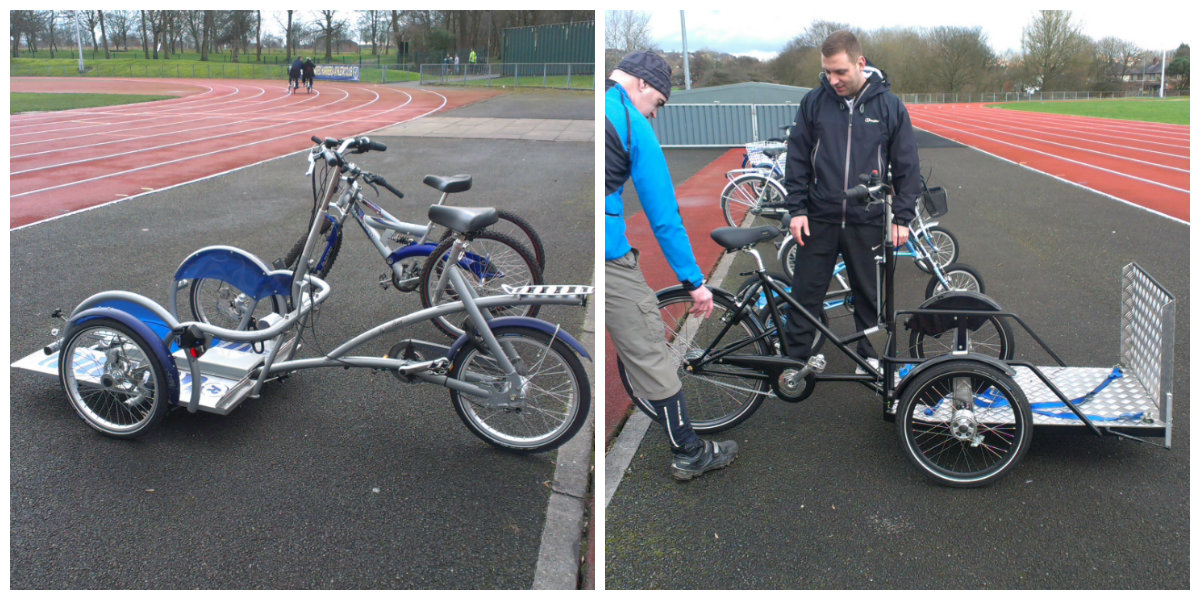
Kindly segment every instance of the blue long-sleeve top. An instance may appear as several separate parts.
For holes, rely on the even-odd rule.
[[[642,206],[657,241],[669,265],[686,289],[695,289],[703,284],[703,275],[695,259],[688,236],[683,224],[665,156],[649,122],[634,106],[626,91],[618,84],[608,79],[605,96],[606,138],[605,261],[621,258],[632,249],[627,237],[622,194],[625,181],[632,179]]]

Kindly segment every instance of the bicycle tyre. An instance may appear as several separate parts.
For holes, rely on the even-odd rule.
[[[1004,360],[1011,360],[1015,353],[1015,341],[1010,327],[1004,319],[991,315],[977,328],[967,334],[967,351],[978,353]],[[953,328],[939,334],[929,335],[919,330],[914,330],[910,333],[909,344],[910,356],[920,359],[927,359],[951,353],[956,350],[957,338],[957,330]]]
[[[531,391],[540,394],[537,399],[525,399],[537,403],[528,410],[524,408],[491,409],[475,401],[473,396],[450,389],[450,395],[457,414],[471,432],[491,445],[516,453],[534,453],[554,449],[571,439],[580,429],[588,417],[591,403],[591,388],[586,371],[575,351],[561,339],[552,340],[549,334],[533,328],[508,326],[495,329],[492,334],[507,348],[511,348],[522,364],[522,394]],[[496,383],[498,392],[505,392],[506,378],[500,373],[483,341],[472,337],[454,356],[449,374],[453,378],[466,381],[469,373],[475,379],[490,379]]]
[[[490,226],[489,230],[505,234],[519,241],[527,241],[528,245],[526,249],[530,251],[530,255],[534,257],[539,268],[544,271],[546,259],[544,245],[541,237],[527,220],[509,211],[497,209],[499,220],[496,224]],[[439,243],[451,237],[452,231],[446,230],[440,238]],[[502,227],[500,221],[510,223],[511,227]],[[513,234],[514,229],[520,234]]]
[[[969,291],[981,293],[985,293],[985,287],[983,279],[977,270],[963,263],[957,263],[941,271],[949,286],[943,284],[937,275],[932,276],[926,287],[925,298],[928,299],[947,291]]]
[[[216,279],[201,278],[192,281],[189,290],[190,313],[193,320],[228,329],[237,329],[252,301],[246,294],[228,282]],[[255,318],[261,318],[273,312],[281,315],[287,312],[277,296],[271,296],[268,303],[261,300],[255,308]]]
[[[959,248],[957,238],[948,230],[940,226],[933,226],[924,230],[928,249],[940,268],[945,269],[956,263],[959,256]],[[915,259],[916,266],[921,270],[927,273],[932,273],[931,268],[921,259]]]
[[[311,274],[323,279],[328,275],[339,254],[344,236],[342,227],[337,228],[337,235],[333,235],[335,230],[331,225],[335,222],[328,216],[326,221],[322,226],[315,248],[320,254],[316,265]],[[305,232],[297,240],[285,256],[284,263],[288,269],[296,270],[298,259],[304,248],[309,233]]]
[[[167,411],[170,400],[164,396],[169,387],[166,367],[149,344],[162,343],[159,339],[148,340],[116,319],[100,317],[88,320],[70,331],[61,348],[59,359],[59,378],[75,413],[96,431],[115,438],[133,438],[143,435],[159,423]],[[104,345],[103,350],[95,350],[98,345]],[[96,380],[86,384],[80,380]]]
[[[503,294],[500,284],[514,286],[537,285],[543,284],[542,271],[537,268],[536,261],[522,245],[511,237],[493,231],[482,231],[469,240],[468,252],[485,259],[474,269],[462,269],[463,273],[478,296]],[[434,307],[435,287],[440,279],[444,263],[454,243],[454,237],[441,242],[428,257],[421,270],[419,294],[423,308]],[[496,307],[488,311],[494,316],[520,316],[535,317],[541,306],[534,304]],[[454,323],[451,316],[443,315],[432,319],[435,326],[446,335],[456,338],[463,333],[463,329]],[[458,298],[447,282],[447,287],[444,291],[442,303],[455,302]],[[488,276],[498,272],[500,276]],[[483,250],[473,252],[472,248]]]
[[[1031,442],[1033,427],[1031,409],[1023,391],[1009,376],[992,366],[977,360],[954,360],[929,367],[927,371],[919,372],[904,388],[899,402],[895,421],[902,451],[924,475],[942,484],[953,487],[976,487],[989,484],[1009,473],[1025,454]],[[964,405],[955,405],[953,397],[969,394],[972,398]]]
[[[739,386],[749,384],[745,390],[718,384],[714,379],[695,374],[679,366],[678,373],[683,385],[682,390],[693,429],[698,433],[716,433],[735,427],[750,417],[761,405],[769,389],[769,382],[765,379],[748,379],[758,371],[730,368],[726,373],[737,380]],[[728,316],[735,323],[730,332],[738,331],[739,339],[754,338],[762,335],[761,327],[751,313],[736,314],[737,305],[722,294],[713,294],[714,312],[691,337],[686,347],[668,341],[667,335],[674,336],[682,327],[678,317],[686,314],[691,305],[691,296],[686,290],[677,289],[658,296],[658,304],[665,326],[663,341],[680,366],[686,353],[699,351],[708,347],[724,325],[722,320]],[[653,419],[655,414],[648,399],[638,397],[631,387],[623,362],[618,358],[618,373],[621,381],[634,404]],[[770,355],[772,350],[763,338],[749,345],[754,349],[747,354]]]
[[[751,173],[738,177],[726,184],[721,193],[720,205],[727,224],[732,227],[748,226],[753,223],[745,223],[748,214],[753,210],[762,208],[764,204],[777,204],[782,205],[784,197],[769,177],[759,174]]]

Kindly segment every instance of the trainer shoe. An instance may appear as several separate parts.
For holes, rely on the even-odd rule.
[[[874,370],[878,372],[880,369],[880,364],[878,358],[866,358],[867,362],[871,365]],[[861,365],[857,365],[855,373],[861,375],[866,374],[866,372]]]
[[[671,468],[674,478],[681,481],[686,481],[699,476],[709,471],[726,467],[733,461],[738,450],[738,445],[736,441],[730,440],[719,442],[704,440],[704,447],[693,456],[677,456],[673,461]]]

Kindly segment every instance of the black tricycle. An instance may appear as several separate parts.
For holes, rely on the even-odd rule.
[[[877,326],[840,337],[767,274],[756,246],[782,235],[779,227],[718,228],[711,238],[729,252],[746,252],[754,258],[758,289],[768,290],[766,311],[756,308],[759,294],[735,294],[713,286],[714,312],[705,320],[690,315],[691,295],[679,285],[656,292],[666,330],[665,340],[678,365],[694,427],[699,433],[724,431],[748,419],[769,395],[794,403],[808,398],[820,382],[853,382],[869,387],[881,400],[882,417],[895,423],[903,452],[926,476],[951,487],[985,486],[1012,471],[1028,449],[1035,428],[1072,427],[1102,436],[1115,435],[1169,448],[1171,443],[1174,324],[1174,297],[1134,262],[1124,267],[1121,277],[1121,336],[1116,367],[1073,367],[1067,366],[1023,320],[980,292],[948,291],[929,298],[914,310],[894,309],[895,250],[891,236],[891,188],[875,174],[861,176],[861,184],[845,192],[848,201],[885,205],[882,253],[876,264],[882,281]],[[854,373],[830,373],[821,353],[804,362],[791,358],[777,326],[785,317],[807,319],[822,338],[858,365]],[[1043,367],[1015,357],[1014,325],[1024,330],[1055,364]],[[856,353],[854,346],[862,337],[886,334],[885,348],[877,367]],[[617,365],[623,384],[638,407],[653,416],[648,400],[633,395],[622,364]],[[908,331],[907,357],[898,352],[901,324]]]

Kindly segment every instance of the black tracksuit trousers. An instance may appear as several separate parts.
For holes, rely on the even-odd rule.
[[[809,219],[810,236],[805,237],[805,246],[797,246],[796,264],[792,286],[792,296],[814,316],[819,316],[840,253],[845,261],[848,279],[853,294],[854,316],[857,332],[877,325],[878,282],[875,257],[882,255],[881,227],[877,224],[845,224],[814,221]],[[811,354],[811,348],[816,328],[804,317],[793,318],[789,315],[784,324],[782,335],[792,359],[807,360]],[[857,344],[857,352],[860,356],[878,358],[868,339],[862,337]]]

